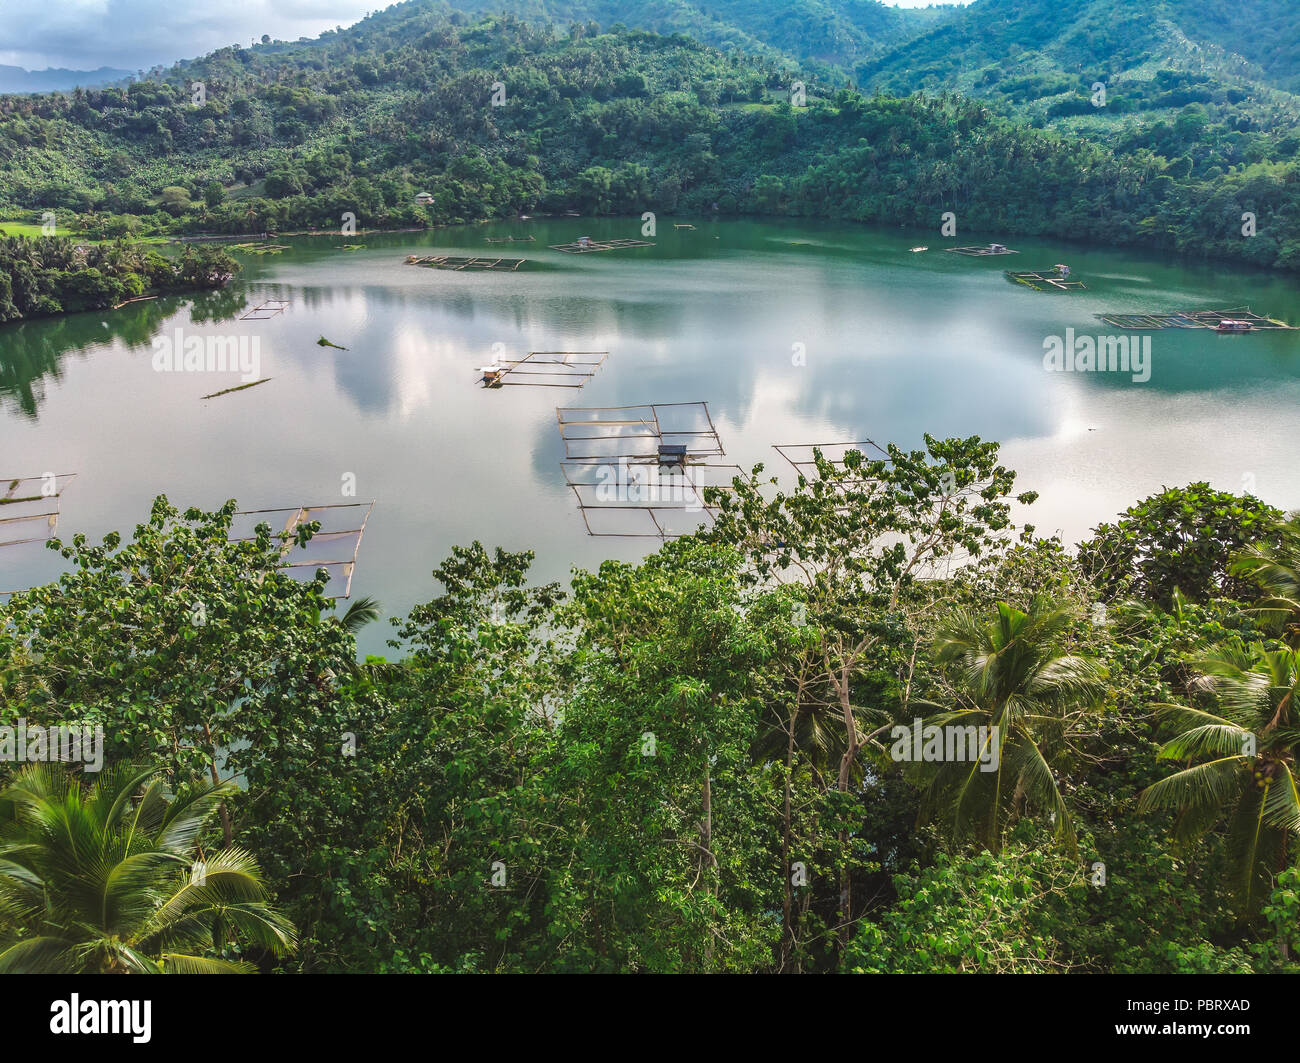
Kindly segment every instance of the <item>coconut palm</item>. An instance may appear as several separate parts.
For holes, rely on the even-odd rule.
[[[1251,609],[1265,620],[1281,625],[1284,640],[1293,649],[1300,648],[1300,520],[1292,519],[1278,525],[1279,543],[1274,546],[1258,546],[1250,548],[1235,561],[1230,570],[1232,574],[1253,580],[1264,591],[1264,597]]]
[[[367,625],[379,619],[381,612],[380,602],[369,596],[365,596],[353,601],[339,620],[344,629],[354,635]]]
[[[955,836],[973,833],[994,852],[1000,848],[1002,826],[1030,804],[1048,811],[1057,839],[1073,854],[1076,845],[1072,821],[1048,761],[1065,748],[1072,714],[1090,708],[1102,694],[1105,671],[1094,659],[1068,652],[1062,645],[1068,628],[1079,618],[1077,609],[1046,598],[1035,598],[1025,611],[998,602],[996,616],[988,620],[963,610],[955,614],[936,634],[934,658],[955,668],[954,696],[960,707],[921,703],[941,711],[924,722],[941,726],[987,728],[980,756],[991,764],[996,749],[996,769],[984,771],[980,762],[954,760],[916,764],[912,772],[929,782],[922,804],[922,819],[949,819]]]
[[[156,771],[128,764],[104,771],[88,787],[63,764],[32,764],[21,770],[0,794],[0,973],[212,973],[253,971],[253,964],[221,955],[235,941],[283,954],[294,946],[295,929],[268,904],[257,864],[248,852],[235,848],[204,853],[198,844],[201,831],[233,786],[199,784],[185,797],[169,797]]]
[[[1234,892],[1243,911],[1253,911],[1270,889],[1273,874],[1285,867],[1290,836],[1300,831],[1300,799],[1294,774],[1297,745],[1300,741],[1300,715],[1295,704],[1300,677],[1300,651],[1289,649],[1270,650],[1256,643],[1246,648],[1223,648],[1194,663],[1201,675],[1193,691],[1212,696],[1217,712],[1186,705],[1159,705],[1156,717],[1179,733],[1160,750],[1160,758],[1183,761],[1202,760],[1152,785],[1140,794],[1139,810],[1174,809],[1178,814],[1174,827],[1175,841],[1188,847],[1227,817],[1226,849],[1232,866]]]

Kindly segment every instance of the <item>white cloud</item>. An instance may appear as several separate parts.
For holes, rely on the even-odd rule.
[[[291,41],[356,21],[370,11],[384,8],[384,0],[237,0],[233,4],[202,0],[4,0],[4,17],[0,22],[0,63],[39,70],[50,66],[91,70],[103,66],[136,70],[201,55],[234,43],[245,45],[264,34]]]

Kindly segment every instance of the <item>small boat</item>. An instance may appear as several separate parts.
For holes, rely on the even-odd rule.
[[[914,253],[928,251],[928,246],[917,246],[909,249],[910,252]]]
[[[1248,321],[1225,319],[1220,321],[1216,327],[1216,331],[1222,333],[1241,333],[1253,331],[1254,325]]]

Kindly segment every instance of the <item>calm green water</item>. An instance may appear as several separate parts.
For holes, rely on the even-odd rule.
[[[1001,439],[1004,459],[1042,499],[1023,516],[1072,540],[1154,489],[1201,479],[1284,506],[1300,505],[1294,438],[1300,399],[1300,332],[1233,337],[1176,329],[1153,334],[1150,381],[1118,373],[1050,373],[1042,367],[1045,336],[1111,333],[1093,313],[1241,306],[1300,324],[1300,300],[1292,281],[1221,266],[1173,265],[1152,256],[1028,240],[1011,241],[1021,255],[976,259],[942,252],[953,240],[845,226],[704,221],[681,233],[662,217],[655,247],[574,256],[546,249],[578,236],[639,237],[638,220],[531,222],[362,238],[364,250],[340,252],[340,237],[300,238],[282,256],[250,257],[237,284],[226,292],[0,329],[0,476],[78,472],[62,501],[61,534],[131,531],[159,492],[181,505],[215,506],[233,496],[246,508],[341,502],[344,474],[355,475],[357,500],[377,499],[357,565],[352,594],[375,595],[392,615],[433,594],[430,570],[454,544],[475,540],[538,552],[538,577],[563,579],[570,567],[646,552],[653,540],[589,538],[562,475],[555,408],[706,400],[731,462],[784,467],[771,445],[869,438],[915,446],[924,432]],[[206,401],[199,397],[239,383],[233,374],[155,372],[152,339],[179,327],[191,334],[259,336],[264,385]],[[610,350],[608,361],[584,390],[477,387],[476,367],[531,350]],[[405,266],[404,255],[435,249],[453,254],[500,254],[531,259],[517,274],[458,273]],[[0,550],[0,590],[26,586],[57,574],[59,558],[46,550],[19,547]],[[1008,283],[1001,271],[1045,267],[1066,260],[1088,292],[1040,294]],[[267,321],[238,321],[238,314],[272,296],[292,300],[287,313]],[[490,245],[484,236],[534,233],[536,244]],[[362,646],[380,652],[387,627],[375,625]],[[807,364],[792,365],[794,344],[803,344]],[[316,346],[322,334],[348,351]]]

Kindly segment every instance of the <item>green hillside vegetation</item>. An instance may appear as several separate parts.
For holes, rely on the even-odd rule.
[[[80,311],[106,309],[141,296],[224,288],[241,266],[223,249],[187,247],[181,257],[168,257],[136,241],[119,241],[104,245],[82,245],[69,238],[30,237],[0,237],[0,323]]]
[[[489,15],[505,12],[535,24],[567,27],[575,23],[639,29],[665,35],[680,34],[725,50],[755,54],[771,52],[825,71],[847,71],[860,62],[912,37],[958,10],[951,5],[901,9],[873,0],[795,0],[791,3],[775,5],[757,0],[650,0],[644,3],[625,0],[457,0],[442,9]],[[399,20],[422,5],[416,0],[375,15],[375,22]]]
[[[435,569],[428,602],[393,620],[393,660],[356,661],[355,632],[380,612],[367,600],[335,613],[322,574],[305,584],[278,573],[281,546],[264,524],[256,541],[227,541],[235,502],[214,513],[178,512],[162,498],[130,538],[56,540],[70,574],[0,604],[0,699],[29,724],[56,724],[64,707],[104,727],[110,794],[138,763],[168,779],[180,806],[206,809],[168,858],[183,874],[194,858],[244,874],[256,910],[192,936],[187,963],[302,972],[567,971],[1296,972],[1297,920],[1295,759],[1300,528],[1260,501],[1195,484],[1142,501],[1072,554],[1007,523],[1016,482],[992,443],[928,439],[926,449],[844,469],[824,464],[792,493],[743,476],[711,533],[676,541],[637,563],[609,561],[559,587],[530,581],[531,554],[464,546]],[[0,970],[150,968],[159,962],[149,924],[79,909],[77,897],[134,889],[140,876],[104,879],[112,864],[69,861],[62,834],[43,830],[5,787],[35,785],[15,764],[0,769]],[[912,756],[916,722],[997,729],[1000,771]],[[132,914],[168,896],[177,874],[162,866]],[[68,782],[38,777],[54,821]],[[978,557],[953,577],[930,578],[953,553]],[[218,774],[241,785],[212,790]]]
[[[0,98],[0,205],[12,212],[52,209],[82,229],[235,233],[337,227],[349,211],[363,228],[406,227],[569,209],[591,214],[678,211],[805,215],[934,229],[943,211],[956,211],[962,228],[1005,234],[1048,234],[1238,258],[1264,266],[1295,268],[1300,259],[1296,137],[1229,128],[1211,106],[1188,102],[1174,121],[1105,145],[1063,131],[1033,129],[977,99],[868,96],[809,77],[807,107],[789,107],[791,73],[777,60],[729,55],[686,39],[575,26],[563,37],[508,17],[474,23],[415,7],[303,44],[226,49],[130,87],[62,95]],[[1258,215],[1258,237],[1241,236],[1241,214]],[[493,82],[505,85],[506,105],[489,106]],[[204,82],[206,102],[192,103],[193,82]],[[416,205],[418,191],[434,195],[432,207]]]
[[[1087,114],[1094,120],[1087,127],[1093,134],[1134,126],[1133,114],[1150,121],[1165,119],[1191,103],[1207,106],[1213,119],[1241,133],[1263,130],[1281,136],[1300,122],[1300,100],[1292,93],[1300,84],[1300,11],[1288,0],[1153,0],[1139,5],[1117,0],[1089,0],[1067,5],[1044,0],[979,0],[953,19],[906,40],[859,65],[855,72],[864,89],[904,94],[914,91],[961,91],[1038,122]],[[1105,107],[1093,107],[1091,86],[1100,81],[1108,87]]]

